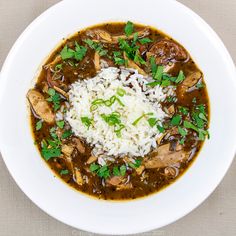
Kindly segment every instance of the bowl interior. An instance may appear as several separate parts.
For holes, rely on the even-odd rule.
[[[7,166],[10,172],[19,186],[32,201],[49,214],[63,222],[81,229],[103,234],[128,234],[142,232],[163,226],[176,220],[188,213],[202,202],[215,188],[223,177],[232,161],[235,150],[236,138],[236,113],[234,108],[236,104],[235,81],[235,68],[231,59],[222,43],[210,27],[195,14],[181,4],[171,0],[149,0],[145,2],[120,0],[119,4],[106,0],[99,1],[93,0],[84,1],[80,0],[72,0],[61,2],[45,12],[28,27],[16,42],[3,66],[1,75],[0,98],[1,115],[0,120],[0,148]],[[64,37],[81,29],[95,24],[110,21],[126,21],[128,20],[153,26],[170,35],[185,47],[204,73],[210,99],[211,111],[210,131],[211,137],[205,144],[200,154],[190,168],[182,177],[169,187],[158,193],[135,201],[117,202],[112,202],[90,198],[70,188],[59,179],[54,177],[53,173],[46,165],[35,148],[31,134],[25,93],[33,84],[32,80],[43,60],[60,41]]]

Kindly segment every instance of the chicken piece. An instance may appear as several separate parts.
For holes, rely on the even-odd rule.
[[[73,138],[73,143],[74,141],[75,146],[79,152],[83,154],[84,152],[85,154],[85,150],[86,150],[83,144],[79,138]]]
[[[151,56],[154,56],[157,64],[166,65],[170,62],[185,61],[189,58],[188,54],[184,48],[175,42],[171,40],[167,39],[163,39],[159,41],[152,44],[147,55],[147,59],[150,59]]]
[[[112,42],[117,43],[119,39],[119,38],[124,39],[131,39],[133,38],[135,33],[139,34],[138,35],[138,38],[143,38],[149,35],[150,33],[150,28],[144,28],[143,30],[136,32],[127,37],[126,35],[121,35],[113,36],[112,38]]]
[[[175,113],[175,107],[172,103],[171,107],[170,105],[167,110],[168,110],[168,114],[172,117]]]
[[[88,159],[86,163],[89,164],[90,164],[94,162],[99,158],[92,155],[91,155]]]
[[[61,150],[63,154],[67,157],[71,157],[74,150],[74,147],[71,145],[69,145],[63,144]]]
[[[106,182],[108,185],[117,186],[121,184],[124,178],[120,176],[114,176],[106,180]]]
[[[169,167],[165,167],[164,171],[164,175],[168,177],[174,178],[175,177],[178,175],[178,169],[174,167],[168,166]]]
[[[117,186],[116,190],[124,190],[133,188],[133,187],[132,183],[128,183],[126,184],[122,184]]]
[[[128,68],[132,68],[137,70],[139,74],[142,74],[143,76],[147,76],[147,73],[142,69],[133,61],[129,59],[128,58],[125,53],[125,51],[123,55],[125,60],[127,60],[127,66]]]
[[[87,35],[90,37],[92,37],[92,40],[96,42],[97,41],[108,43],[112,43],[112,36],[106,31],[102,30],[98,29],[100,30],[93,30],[87,31]]]
[[[50,63],[44,66],[45,69],[51,68],[55,66],[56,66],[56,64],[60,63],[62,60],[61,56],[59,55],[57,56],[56,56],[54,60]]]
[[[140,166],[139,167],[135,169],[138,175],[141,175],[143,172],[145,168],[146,167],[142,165]]]
[[[48,103],[45,99],[43,95],[41,93],[34,89],[30,89],[27,94],[27,97],[32,108],[37,115],[47,123],[49,124],[53,124],[55,121],[55,115],[52,111]]]
[[[77,184],[81,186],[83,185],[83,178],[81,173],[76,167],[74,170],[74,177]]]
[[[67,99],[69,98],[69,97],[68,93],[56,86],[53,86],[53,89],[57,91],[59,93],[64,97]]]
[[[202,77],[202,75],[200,71],[196,71],[198,72],[194,72],[187,76],[184,81],[180,84],[179,89],[180,90],[178,90],[181,96],[185,96],[183,95],[191,89],[191,88],[195,86]]]
[[[101,67],[100,66],[100,56],[98,52],[96,51],[94,55],[94,64],[96,71],[100,71]]]
[[[182,149],[178,151],[171,151],[170,148],[170,143],[159,146],[151,155],[150,157],[144,158],[144,164],[145,168],[150,169],[156,168],[160,168],[176,164],[182,161],[187,158],[187,153],[182,150]]]

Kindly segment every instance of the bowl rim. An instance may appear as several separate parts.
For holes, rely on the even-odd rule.
[[[1,74],[0,73],[1,78],[0,83],[1,84],[0,89],[0,102],[2,98],[2,92],[7,84],[7,80],[5,74],[8,69],[8,64],[14,56],[15,50],[21,43],[30,31],[45,18],[49,14],[54,11],[56,7],[62,5],[66,1],[62,1],[57,3],[49,8],[40,15],[34,20],[30,24],[23,32],[18,38],[12,47],[2,67]],[[229,53],[220,38],[210,26],[198,15],[186,6],[179,2],[175,1],[175,4],[180,7],[189,14],[193,17],[204,27],[206,31],[215,41],[219,47],[219,49],[224,55],[228,65],[231,69],[232,73],[236,78],[236,72],[234,63]],[[11,170],[10,166],[8,165],[7,156],[8,156],[7,151],[0,143],[0,149],[2,153],[2,157],[11,175],[16,183],[29,199],[33,202],[40,208],[49,215],[70,226],[77,227],[69,222],[59,218],[57,215],[48,212],[45,208],[41,206],[32,199],[24,190],[21,186],[17,179],[14,178],[14,174]],[[162,227],[173,222],[186,215],[192,211],[200,205],[215,189],[224,177],[227,171],[225,171],[218,180],[216,185],[209,191],[205,193],[204,197],[200,200],[190,209],[189,209],[183,214],[179,217],[170,221],[166,224],[159,227]],[[148,231],[153,229],[156,227],[150,226],[148,227],[142,227],[142,230],[134,231],[130,231],[125,234],[139,233]],[[100,230],[96,231],[86,228],[80,227],[80,229],[96,233],[105,234],[112,234],[106,231]],[[231,152],[232,152],[232,156],[231,160],[227,164],[227,170],[228,170],[233,161],[236,150],[236,146],[233,146]],[[233,84],[236,89],[236,81],[232,81]],[[166,0],[173,3],[174,1],[170,0]],[[1,131],[0,134],[1,137]]]

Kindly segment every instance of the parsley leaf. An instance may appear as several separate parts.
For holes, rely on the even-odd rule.
[[[142,161],[143,160],[137,159],[136,158],[135,163],[129,162],[128,165],[132,168],[134,169],[140,167],[142,162]]]
[[[54,111],[56,111],[60,108],[60,104],[61,98],[59,94],[60,93],[57,93],[54,89],[50,88],[48,90],[48,94],[51,96],[45,100],[49,101],[47,102],[52,102],[53,104]]]
[[[184,74],[182,70],[181,69],[175,82],[176,83],[181,83],[185,78]]]
[[[69,174],[69,170],[65,169],[60,171],[60,175],[65,175]]]
[[[110,175],[110,171],[107,165],[105,165],[101,167],[97,170],[97,175],[102,178],[106,178],[105,179],[109,177]]]
[[[86,56],[87,48],[83,46],[80,46],[76,41],[75,43],[76,47],[75,45],[74,59],[78,60],[76,61],[80,61],[84,58],[85,54]]]
[[[149,38],[141,38],[143,39],[139,39],[139,41],[142,45],[145,44],[153,42],[154,41]]]
[[[72,135],[72,131],[71,130],[68,130],[64,131],[64,132],[61,137],[63,139],[65,139],[71,136]]]
[[[63,128],[65,124],[66,123],[62,120],[60,121],[56,121],[57,126],[61,129],[63,129]]]
[[[104,49],[103,48],[103,47],[100,43],[96,42],[94,42],[94,41],[90,39],[87,39],[83,41],[87,44],[88,44],[89,47],[94,50],[97,51],[100,56],[105,56],[108,52],[108,50]]]
[[[64,60],[68,59],[73,58],[74,54],[74,50],[73,50],[69,48],[68,47],[66,44],[60,53],[61,56],[63,60]]]
[[[43,141],[42,144],[42,148],[41,152],[44,159],[47,161],[52,158],[55,157],[59,157],[61,154],[61,149],[58,147],[50,147],[51,145],[52,144],[48,145],[47,145],[46,141]]]
[[[134,24],[132,22],[128,21],[125,26],[124,30],[127,37],[131,35],[133,33],[134,29]]]
[[[43,122],[44,121],[40,120],[36,123],[36,131],[38,131],[42,128]]]
[[[180,124],[181,120],[181,116],[178,114],[174,116],[173,116],[171,120],[171,125],[176,126],[178,126]]]

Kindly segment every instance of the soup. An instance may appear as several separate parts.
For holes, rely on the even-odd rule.
[[[42,68],[34,88],[28,91],[27,96],[31,109],[31,123],[35,144],[39,150],[42,157],[56,174],[65,182],[77,190],[98,198],[113,200],[122,200],[133,199],[155,193],[172,183],[186,171],[199,152],[206,138],[209,138],[208,128],[209,114],[209,100],[203,74],[194,62],[185,48],[168,36],[152,27],[131,23],[112,22],[93,26],[75,33],[72,37],[65,39],[62,43],[50,56]]]

